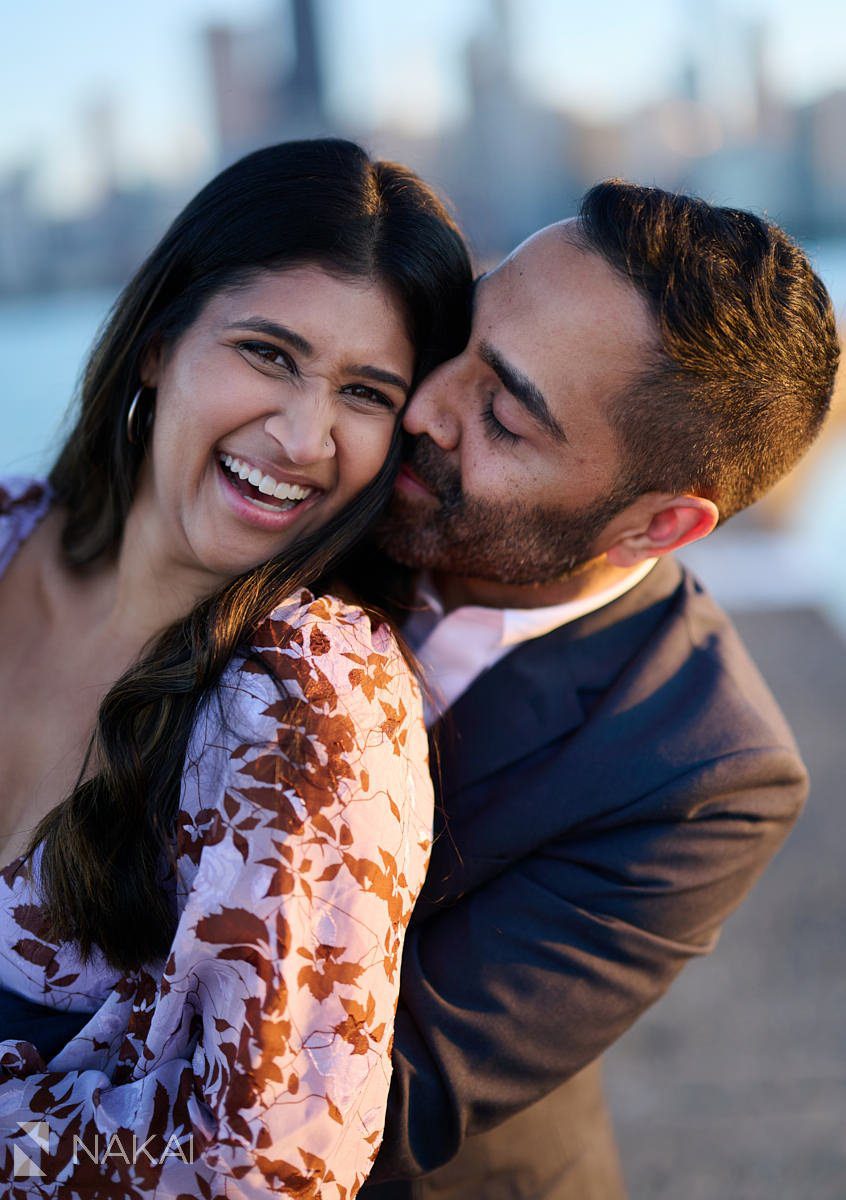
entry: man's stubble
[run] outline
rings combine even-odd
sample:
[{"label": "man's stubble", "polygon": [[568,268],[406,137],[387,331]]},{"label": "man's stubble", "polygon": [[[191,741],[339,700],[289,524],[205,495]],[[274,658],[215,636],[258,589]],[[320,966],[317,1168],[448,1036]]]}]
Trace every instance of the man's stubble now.
[{"label": "man's stubble", "polygon": [[397,562],[410,567],[493,582],[523,585],[553,583],[577,574],[594,560],[596,541],[608,522],[634,498],[622,487],[589,506],[568,510],[551,506],[481,500],[464,496],[460,475],[430,438],[422,434],[414,443],[406,460],[413,471],[438,498],[438,505],[424,500],[414,502],[396,492],[375,533],[381,549]]}]

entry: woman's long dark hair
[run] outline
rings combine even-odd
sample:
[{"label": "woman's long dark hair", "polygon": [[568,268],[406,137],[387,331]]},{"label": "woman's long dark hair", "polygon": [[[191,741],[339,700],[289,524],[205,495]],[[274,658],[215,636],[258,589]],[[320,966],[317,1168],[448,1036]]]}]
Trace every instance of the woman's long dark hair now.
[{"label": "woman's long dark hair", "polygon": [[[77,568],[116,556],[144,452],[143,442],[131,444],[126,437],[127,410],[140,384],[140,366],[150,346],[172,343],[186,331],[212,296],[262,270],[312,263],[345,277],[371,279],[387,286],[403,310],[416,355],[415,380],[462,348],[468,334],[471,266],[458,229],[434,193],[405,167],[371,160],[360,147],[336,138],[272,145],[247,156],[214,177],[186,207],[121,294],[91,354],[81,381],[78,417],[48,477],[57,502],[67,510],[61,545],[68,564]],[[273,559],[232,579],[155,638],[103,699],[86,761],[74,790],[33,831],[27,854],[44,842],[39,887],[52,938],[75,943],[84,962],[97,946],[110,964],[127,973],[167,953],[175,931],[175,912],[161,881],[162,853],[174,867],[173,837],[185,756],[198,709],[237,650],[249,646],[251,634],[285,596],[322,580],[368,528],[389,497],[399,456],[399,424],[386,462],[372,483],[321,529]],[[85,780],[89,761],[97,772]]]}]

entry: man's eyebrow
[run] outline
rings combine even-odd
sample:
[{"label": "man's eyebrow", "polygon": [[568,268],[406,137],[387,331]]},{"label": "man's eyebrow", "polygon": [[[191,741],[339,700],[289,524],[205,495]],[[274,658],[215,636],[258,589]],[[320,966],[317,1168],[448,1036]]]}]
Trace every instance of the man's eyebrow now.
[{"label": "man's eyebrow", "polygon": [[248,329],[267,334],[287,343],[293,348],[304,355],[313,355],[314,349],[310,342],[294,331],[269,319],[258,316],[250,316],[225,326],[225,330],[242,329]]},{"label": "man's eyebrow", "polygon": [[525,409],[533,420],[557,442],[567,442],[566,433],[553,415],[542,393],[530,379],[515,367],[507,362],[487,341],[479,342],[478,352],[483,361],[494,371],[506,389]]}]

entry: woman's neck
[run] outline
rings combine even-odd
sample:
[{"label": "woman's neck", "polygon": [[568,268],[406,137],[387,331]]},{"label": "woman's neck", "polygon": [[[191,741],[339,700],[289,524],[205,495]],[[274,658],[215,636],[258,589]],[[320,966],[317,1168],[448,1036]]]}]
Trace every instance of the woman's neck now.
[{"label": "woman's neck", "polygon": [[66,514],[56,509],[44,518],[45,533],[49,532],[48,551],[40,556],[39,592],[46,607],[49,623],[67,628],[69,619],[95,644],[140,648],[173,623],[187,615],[197,603],[219,586],[219,580],[166,557],[161,551],[141,510],[134,505],[126,521],[120,547],[117,553],[81,567],[69,565],[61,549],[61,533]]}]

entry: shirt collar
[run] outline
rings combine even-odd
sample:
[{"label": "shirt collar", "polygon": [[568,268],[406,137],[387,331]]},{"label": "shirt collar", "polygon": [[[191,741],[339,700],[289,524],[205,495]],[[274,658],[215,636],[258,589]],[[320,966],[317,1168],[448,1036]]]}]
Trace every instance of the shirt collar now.
[{"label": "shirt collar", "polygon": [[534,637],[541,636],[553,629],[593,612],[617,599],[641,582],[658,562],[658,557],[647,560],[623,579],[599,592],[574,600],[555,605],[529,609],[504,609],[503,645],[511,646]]},{"label": "shirt collar", "polygon": [[[658,562],[658,557],[647,560],[623,579],[605,589],[587,596],[554,605],[531,608],[496,608],[484,606],[466,605],[452,611],[447,617],[457,623],[480,623],[489,628],[490,643],[509,648],[522,642],[545,634],[558,627],[593,612],[619,598],[643,580]],[[443,602],[428,572],[422,572],[417,584],[417,600],[426,610],[426,623],[431,627],[445,618]]]}]

